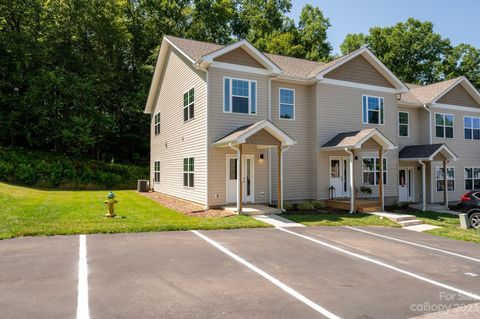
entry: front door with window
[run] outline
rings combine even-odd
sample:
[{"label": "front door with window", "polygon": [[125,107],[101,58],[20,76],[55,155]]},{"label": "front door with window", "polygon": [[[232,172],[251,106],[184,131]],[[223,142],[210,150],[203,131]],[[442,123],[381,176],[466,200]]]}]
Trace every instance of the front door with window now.
[{"label": "front door with window", "polygon": [[399,201],[402,202],[413,202],[414,200],[413,183],[413,176],[414,172],[413,168],[403,168],[399,170]]},{"label": "front door with window", "polygon": [[348,172],[349,162],[349,157],[330,157],[330,186],[333,186],[335,190],[334,191],[333,196],[337,198],[342,197],[349,197],[350,195],[349,176]]},{"label": "front door with window", "polygon": [[[245,203],[254,203],[254,155],[243,155],[242,160],[242,175],[241,180],[243,184],[243,196],[242,201]],[[237,165],[237,159],[236,155],[227,155],[227,176],[226,191],[227,195],[226,197],[227,203],[235,203],[237,199],[237,180],[238,176]]]}]

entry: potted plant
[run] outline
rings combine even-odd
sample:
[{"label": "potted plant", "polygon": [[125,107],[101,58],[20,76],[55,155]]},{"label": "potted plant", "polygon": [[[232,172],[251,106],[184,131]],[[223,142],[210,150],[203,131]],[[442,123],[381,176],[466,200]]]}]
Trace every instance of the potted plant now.
[{"label": "potted plant", "polygon": [[365,186],[360,187],[360,191],[363,195],[364,193],[365,199],[369,197],[368,196],[372,194],[372,189],[370,187],[363,185]]}]

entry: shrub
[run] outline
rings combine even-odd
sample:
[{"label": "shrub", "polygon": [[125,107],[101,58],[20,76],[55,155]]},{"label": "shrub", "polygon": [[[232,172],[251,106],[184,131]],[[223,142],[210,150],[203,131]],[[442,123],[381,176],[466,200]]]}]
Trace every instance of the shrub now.
[{"label": "shrub", "polygon": [[137,179],[143,179],[148,178],[148,166],[138,166],[125,164],[109,163],[98,161],[83,159],[75,159],[67,158],[63,156],[45,152],[31,151],[15,148],[0,148],[0,180],[9,182],[38,187],[50,187],[70,189],[105,189],[109,188],[124,189],[131,189],[135,188]]},{"label": "shrub", "polygon": [[327,207],[324,201],[313,201],[314,204],[316,209],[318,210],[325,209]]},{"label": "shrub", "polygon": [[316,210],[316,206],[314,201],[304,201],[298,205],[298,209],[304,211],[314,211]]},{"label": "shrub", "polygon": [[292,211],[294,209],[294,205],[289,202],[285,201],[284,200],[283,207],[286,211]]}]

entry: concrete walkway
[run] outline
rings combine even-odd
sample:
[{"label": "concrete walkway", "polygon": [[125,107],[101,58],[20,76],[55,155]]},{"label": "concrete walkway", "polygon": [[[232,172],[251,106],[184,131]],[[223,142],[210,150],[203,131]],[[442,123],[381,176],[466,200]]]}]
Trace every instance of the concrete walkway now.
[{"label": "concrete walkway", "polygon": [[403,229],[420,232],[435,229],[441,227],[426,224],[425,225],[423,221],[416,219],[416,216],[412,215],[394,213],[386,212],[373,212],[369,214],[372,214],[384,218],[386,218],[392,221],[401,225]]},{"label": "concrete walkway", "polygon": [[303,224],[297,223],[279,216],[277,215],[257,215],[253,217],[253,218],[271,225],[275,227],[280,227],[284,228],[289,227],[305,227]]},{"label": "concrete walkway", "polygon": [[[426,209],[427,211],[431,211],[441,213],[445,213],[455,215],[459,215],[459,212],[446,208],[445,205],[437,204],[427,204]],[[410,204],[409,206],[418,210],[422,210],[423,207],[421,203],[419,204]]]}]

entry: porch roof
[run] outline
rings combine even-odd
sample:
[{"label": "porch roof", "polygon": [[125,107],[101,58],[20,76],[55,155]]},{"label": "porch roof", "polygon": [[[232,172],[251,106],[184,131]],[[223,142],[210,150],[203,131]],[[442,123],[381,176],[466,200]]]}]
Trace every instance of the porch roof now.
[{"label": "porch roof", "polygon": [[276,139],[281,142],[282,146],[288,146],[296,144],[296,141],[278,127],[268,120],[264,120],[239,127],[226,135],[212,145],[221,147],[226,146],[230,144],[241,144],[246,143],[248,138],[261,131],[262,130],[266,131]]},{"label": "porch roof", "polygon": [[442,143],[442,144],[413,145],[404,147],[399,153],[399,160],[420,160],[433,161],[436,155],[440,154],[444,156],[447,160],[459,160],[458,156],[446,145]]},{"label": "porch roof", "polygon": [[322,146],[321,145],[321,149],[329,150],[358,149],[362,148],[362,145],[370,139],[372,139],[385,149],[394,149],[397,147],[375,127],[371,129],[367,129],[355,131],[340,133],[335,136],[329,141]]}]

